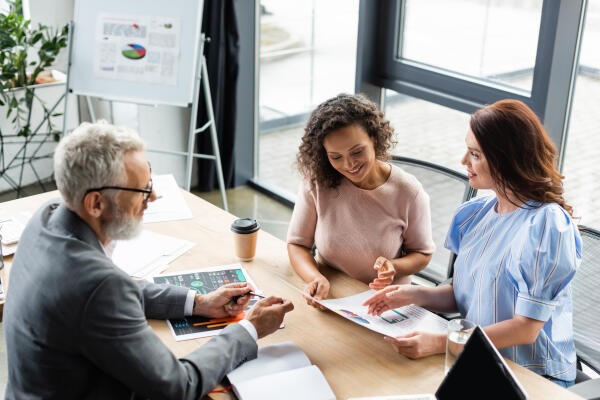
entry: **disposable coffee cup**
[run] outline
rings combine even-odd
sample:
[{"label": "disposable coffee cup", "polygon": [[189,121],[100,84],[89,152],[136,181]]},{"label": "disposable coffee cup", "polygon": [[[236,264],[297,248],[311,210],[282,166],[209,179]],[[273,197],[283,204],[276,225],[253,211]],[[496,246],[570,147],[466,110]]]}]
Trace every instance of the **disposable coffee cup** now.
[{"label": "disposable coffee cup", "polygon": [[257,221],[251,218],[242,218],[234,221],[231,226],[231,230],[234,235],[234,242],[236,258],[240,261],[250,261],[254,258],[256,251],[258,232],[260,227]]}]

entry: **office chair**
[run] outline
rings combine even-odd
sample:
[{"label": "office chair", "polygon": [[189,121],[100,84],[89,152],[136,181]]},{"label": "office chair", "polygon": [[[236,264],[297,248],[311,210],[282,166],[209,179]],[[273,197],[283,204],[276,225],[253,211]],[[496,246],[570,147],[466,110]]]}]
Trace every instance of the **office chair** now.
[{"label": "office chair", "polygon": [[455,255],[444,247],[445,238],[455,211],[459,205],[475,196],[476,190],[470,187],[468,177],[464,174],[436,164],[425,161],[399,156],[392,156],[391,163],[396,165],[408,173],[412,174],[420,181],[430,198],[433,238],[436,250],[428,266],[417,275],[435,283],[443,282],[452,276]]},{"label": "office chair", "polygon": [[581,364],[584,364],[597,373],[600,373],[600,311],[598,307],[600,303],[600,231],[586,227],[580,225],[580,232],[583,243],[582,262],[572,281],[573,321],[574,340],[577,353],[578,365],[576,384],[568,389],[587,399],[600,399],[600,378],[591,380],[586,374],[581,371]]}]

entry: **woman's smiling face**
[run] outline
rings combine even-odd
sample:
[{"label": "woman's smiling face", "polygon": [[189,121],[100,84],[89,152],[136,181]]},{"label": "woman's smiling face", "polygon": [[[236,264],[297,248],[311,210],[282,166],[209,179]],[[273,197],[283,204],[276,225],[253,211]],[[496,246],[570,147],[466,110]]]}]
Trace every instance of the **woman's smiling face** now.
[{"label": "woman's smiling face", "polygon": [[495,189],[495,184],[490,171],[488,163],[471,129],[469,129],[466,136],[465,141],[468,149],[460,162],[467,167],[470,186],[476,189]]},{"label": "woman's smiling face", "polygon": [[373,141],[362,126],[355,124],[330,132],[323,140],[323,144],[332,167],[354,184],[360,187],[360,184],[373,173],[376,162],[375,150]]}]

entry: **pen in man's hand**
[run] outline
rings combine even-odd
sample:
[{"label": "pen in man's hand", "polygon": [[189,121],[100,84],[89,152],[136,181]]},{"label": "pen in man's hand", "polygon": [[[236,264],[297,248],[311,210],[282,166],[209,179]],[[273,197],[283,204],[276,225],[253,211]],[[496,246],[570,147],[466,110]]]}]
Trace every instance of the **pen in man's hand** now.
[{"label": "pen in man's hand", "polygon": [[238,299],[245,296],[255,296],[263,299],[267,297],[251,291],[244,294],[245,295],[233,296],[231,300],[233,303],[237,303]]}]

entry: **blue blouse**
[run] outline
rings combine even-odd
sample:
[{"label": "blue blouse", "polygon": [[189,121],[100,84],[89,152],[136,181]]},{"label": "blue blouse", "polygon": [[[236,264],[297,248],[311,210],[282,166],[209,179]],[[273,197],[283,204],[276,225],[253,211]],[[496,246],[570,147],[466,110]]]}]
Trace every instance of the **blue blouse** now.
[{"label": "blue blouse", "polygon": [[453,289],[458,309],[463,317],[484,327],[505,320],[512,319],[515,314],[546,322],[534,343],[499,349],[502,355],[537,373],[568,381],[576,379],[576,354],[573,340],[571,290],[570,283],[581,260],[581,239],[577,228],[566,211],[554,203],[543,204],[538,208],[532,208],[536,203],[530,202],[510,213],[498,214],[495,209],[498,200],[493,196],[476,198],[458,207],[446,239],[445,247],[457,254],[454,270]]}]

